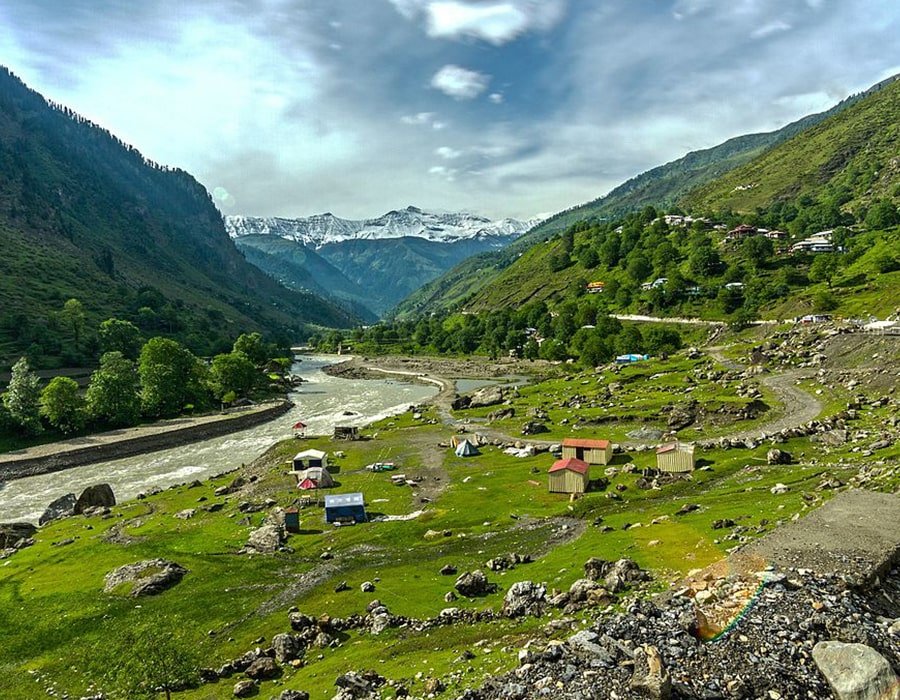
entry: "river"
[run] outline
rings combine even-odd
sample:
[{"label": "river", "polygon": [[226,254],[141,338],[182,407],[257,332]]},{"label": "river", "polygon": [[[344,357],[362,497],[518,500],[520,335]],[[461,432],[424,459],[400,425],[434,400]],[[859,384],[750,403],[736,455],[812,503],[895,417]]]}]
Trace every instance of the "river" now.
[{"label": "river", "polygon": [[291,370],[306,381],[289,397],[296,405],[290,412],[261,425],[217,438],[127,458],[81,466],[54,473],[15,480],[0,486],[0,522],[37,521],[47,504],[70,491],[77,494],[87,485],[109,482],[119,501],[131,499],[153,487],[163,488],[195,479],[204,479],[251,462],[275,442],[292,436],[291,426],[299,420],[307,424],[307,434],[330,434],[335,424],[360,426],[378,419],[404,411],[408,406],[426,401],[437,392],[436,387],[391,380],[355,380],[329,376],[322,371],[324,367],[344,359],[336,356],[306,355]]}]

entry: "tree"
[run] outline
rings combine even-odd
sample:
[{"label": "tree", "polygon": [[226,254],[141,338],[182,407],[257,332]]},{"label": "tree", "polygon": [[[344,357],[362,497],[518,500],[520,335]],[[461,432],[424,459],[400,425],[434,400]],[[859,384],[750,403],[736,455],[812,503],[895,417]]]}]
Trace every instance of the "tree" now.
[{"label": "tree", "polygon": [[233,346],[233,352],[238,352],[242,353],[258,366],[264,365],[268,360],[271,354],[270,349],[263,341],[261,334],[257,332],[247,334],[243,334],[238,337]]},{"label": "tree", "polygon": [[809,279],[814,282],[825,282],[828,287],[831,288],[833,279],[839,270],[840,266],[840,259],[838,254],[830,253],[818,253],[814,259],[809,270]]},{"label": "tree", "polygon": [[52,379],[40,394],[40,413],[50,425],[64,433],[76,432],[84,426],[86,417],[85,412],[85,400],[81,395],[76,381],[67,377],[57,376]]},{"label": "tree", "polygon": [[635,253],[629,256],[627,269],[627,273],[634,282],[641,282],[647,278],[651,273],[653,268],[649,260],[641,253]]},{"label": "tree", "polygon": [[185,626],[177,620],[154,616],[138,624],[126,623],[115,628],[85,656],[85,663],[93,681],[113,698],[153,700],[161,693],[169,700],[173,691],[195,686],[199,683],[199,655],[196,642],[188,638],[184,631]]},{"label": "tree", "polygon": [[85,322],[85,314],[83,306],[79,300],[72,298],[65,302],[62,313],[62,318],[71,331],[73,336],[74,346],[76,350],[80,347],[80,344]]},{"label": "tree", "polygon": [[688,259],[688,265],[691,273],[698,276],[706,277],[713,276],[721,270],[722,264],[720,256],[717,250],[710,245],[705,245],[693,249]]},{"label": "tree", "polygon": [[128,321],[115,318],[110,318],[101,323],[98,330],[101,351],[104,353],[117,351],[130,360],[137,360],[143,341],[141,333],[137,326]]},{"label": "tree", "polygon": [[2,396],[3,404],[13,424],[27,435],[34,435],[43,431],[40,416],[40,398],[39,379],[35,373],[31,371],[26,357],[21,357],[12,367],[11,377],[7,392]]},{"label": "tree", "polygon": [[114,426],[126,426],[135,424],[139,415],[140,403],[137,391],[137,376],[133,362],[124,357],[121,352],[108,352],[101,357],[99,369],[93,373],[86,393],[86,402],[89,415],[95,420],[105,422]]},{"label": "tree", "polygon": [[887,199],[881,199],[874,203],[869,208],[866,214],[865,223],[868,228],[874,230],[882,230],[900,224],[900,213],[897,206]]},{"label": "tree", "polygon": [[760,235],[755,235],[744,239],[741,245],[741,251],[742,255],[753,269],[760,269],[765,267],[771,259],[774,254],[774,249],[772,240]]},{"label": "tree", "polygon": [[242,352],[233,352],[217,355],[212,361],[210,369],[210,379],[213,392],[216,397],[223,401],[225,395],[231,393],[236,396],[246,396],[255,386],[260,376],[259,371],[252,361]]},{"label": "tree", "polygon": [[146,342],[141,351],[138,366],[138,370],[141,388],[141,409],[144,414],[151,417],[173,416],[180,414],[191,397],[196,395],[195,368],[197,360],[189,351],[176,341],[161,337],[155,337]]}]

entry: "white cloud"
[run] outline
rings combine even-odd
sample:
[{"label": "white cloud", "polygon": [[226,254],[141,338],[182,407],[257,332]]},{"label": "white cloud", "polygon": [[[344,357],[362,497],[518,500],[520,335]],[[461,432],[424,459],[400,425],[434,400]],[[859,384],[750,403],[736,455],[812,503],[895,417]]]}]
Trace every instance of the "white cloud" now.
[{"label": "white cloud", "polygon": [[486,90],[490,80],[490,76],[452,64],[444,65],[432,78],[431,86],[458,100],[467,100],[475,98]]},{"label": "white cloud", "polygon": [[490,94],[488,99],[495,104],[500,104],[504,102],[504,97],[502,93],[497,92]]},{"label": "white cloud", "polygon": [[453,160],[459,158],[462,154],[462,152],[447,146],[441,146],[435,150],[435,154],[446,160]]},{"label": "white cloud", "polygon": [[431,175],[443,178],[449,182],[455,181],[457,172],[455,169],[444,167],[446,166],[434,166],[428,169],[428,173]]},{"label": "white cloud", "polygon": [[758,28],[751,33],[751,38],[763,38],[778,33],[790,30],[793,26],[781,20],[776,20],[763,25]]},{"label": "white cloud", "polygon": [[411,20],[424,17],[428,36],[435,38],[455,39],[465,37],[475,38],[499,46],[505,44],[530,31],[545,31],[556,25],[564,15],[566,4],[564,0],[496,0],[489,2],[473,2],[462,0],[389,0],[404,17]]},{"label": "white cloud", "polygon": [[410,125],[425,125],[433,123],[434,117],[436,116],[434,112],[420,112],[415,114],[402,116],[401,119],[402,123]]}]

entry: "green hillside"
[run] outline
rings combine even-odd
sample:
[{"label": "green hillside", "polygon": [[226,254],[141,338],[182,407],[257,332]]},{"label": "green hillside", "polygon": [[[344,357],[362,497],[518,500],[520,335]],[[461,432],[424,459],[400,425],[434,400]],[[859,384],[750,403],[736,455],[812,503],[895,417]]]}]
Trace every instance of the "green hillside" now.
[{"label": "green hillside", "polygon": [[90,337],[77,348],[66,334],[59,313],[67,299],[78,298],[84,306],[87,330],[111,315],[132,320],[148,334],[171,334],[203,354],[227,348],[234,336],[244,330],[264,330],[287,341],[306,335],[306,325],[348,326],[357,318],[334,304],[311,294],[288,291],[247,263],[228,238],[220,215],[205,189],[187,173],[150,163],[135,149],[63,107],[51,105],[5,69],[0,69],[0,264],[0,360],[5,362],[24,351],[43,364],[91,362]]},{"label": "green hillside", "polygon": [[330,298],[351,311],[366,322],[376,321],[379,315],[367,305],[367,294],[365,290],[347,277],[311,248],[294,241],[271,235],[247,235],[234,239],[235,244],[249,262],[262,270],[286,287],[300,291],[309,291],[323,297]]},{"label": "green hillside", "polygon": [[692,191],[746,164],[772,148],[840,113],[892,84],[894,78],[880,82],[861,94],[849,97],[828,111],[807,116],[773,132],[752,134],[733,138],[715,147],[692,152],[676,160],[649,170],[627,181],[600,198],[556,214],[533,229],[508,249],[467,260],[413,294],[397,307],[396,316],[404,318],[428,311],[443,311],[458,308],[492,282],[530,247],[553,236],[580,222],[593,219],[600,221],[618,218],[647,206],[670,208],[683,199]]},{"label": "green hillside", "polygon": [[680,200],[683,207],[696,211],[722,211],[751,212],[779,201],[829,200],[845,211],[858,211],[875,200],[882,198],[900,199],[900,88],[900,80],[893,79],[886,87],[768,152],[764,155],[716,180],[694,190]]}]

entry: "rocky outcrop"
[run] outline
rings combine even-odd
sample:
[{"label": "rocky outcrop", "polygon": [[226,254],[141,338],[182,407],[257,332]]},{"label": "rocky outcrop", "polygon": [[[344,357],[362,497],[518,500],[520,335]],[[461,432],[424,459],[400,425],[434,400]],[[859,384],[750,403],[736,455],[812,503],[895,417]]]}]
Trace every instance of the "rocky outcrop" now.
[{"label": "rocky outcrop", "polygon": [[634,663],[630,687],[639,693],[653,700],[667,700],[671,697],[672,691],[671,678],[663,663],[660,653],[653,645],[643,645],[635,650],[633,659]]},{"label": "rocky outcrop", "polygon": [[82,514],[87,510],[93,508],[108,508],[116,505],[116,499],[112,489],[109,484],[104,483],[86,487],[76,501],[74,508],[74,514]]},{"label": "rocky outcrop", "polygon": [[816,665],[825,677],[837,700],[900,700],[900,681],[887,660],[875,650],[863,644],[832,641],[823,641],[815,645],[812,655]]},{"label": "rocky outcrop", "polygon": [[110,572],[104,578],[104,592],[113,592],[121,586],[130,585],[128,595],[135,597],[154,595],[158,594],[178,584],[188,570],[176,563],[163,559],[152,559],[121,566]]},{"label": "rocky outcrop", "polygon": [[247,544],[244,548],[244,552],[248,551],[266,554],[278,551],[284,547],[287,538],[284,523],[284,511],[277,507],[267,517],[261,526],[251,532]]}]

